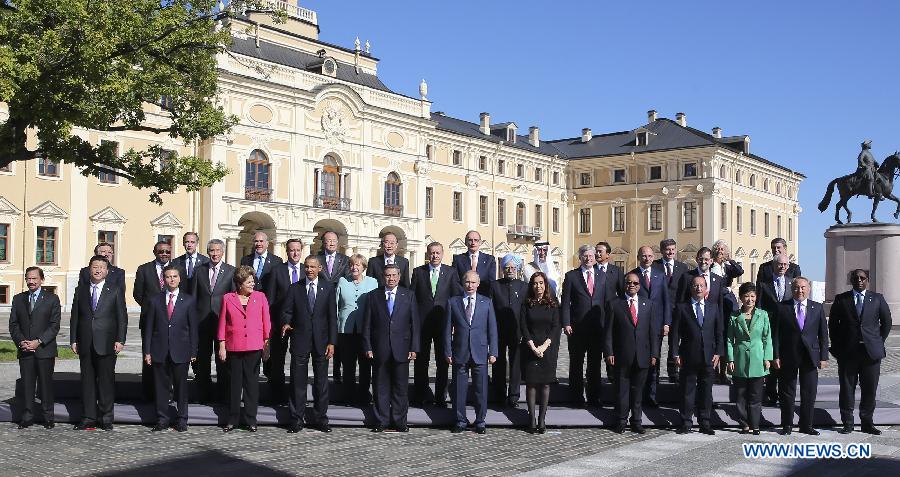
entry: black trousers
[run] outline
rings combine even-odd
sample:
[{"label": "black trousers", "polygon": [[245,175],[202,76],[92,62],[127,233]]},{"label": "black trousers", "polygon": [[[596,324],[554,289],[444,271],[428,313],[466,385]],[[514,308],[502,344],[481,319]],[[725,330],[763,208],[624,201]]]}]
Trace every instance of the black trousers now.
[{"label": "black trousers", "polygon": [[[216,345],[217,319],[211,316],[200,323],[198,331],[198,353],[196,361],[192,365],[194,372],[194,380],[197,385],[198,394],[197,399],[201,402],[208,402],[214,400],[224,401],[229,394],[228,377],[228,365],[217,358],[215,353]],[[217,381],[215,392],[212,384],[211,369],[214,361],[216,366]]]},{"label": "black trousers", "polygon": [[284,370],[288,345],[288,339],[281,336],[280,331],[273,327],[273,331],[272,336],[269,341],[269,359],[263,363],[263,373],[267,377],[271,398],[273,402],[284,402],[287,397],[285,386],[286,378]]},{"label": "black trousers", "polygon": [[[520,395],[521,375],[520,352],[522,348],[521,339],[518,334],[507,330],[507,333],[498,333],[498,353],[495,362],[492,366],[492,382],[498,401],[518,401]],[[510,380],[507,387],[507,374]]]},{"label": "black trousers", "polygon": [[261,350],[254,351],[228,352],[226,356],[230,376],[229,397],[229,410],[228,425],[235,426],[239,424],[241,408],[242,394],[243,389],[244,417],[248,426],[256,426],[256,420],[259,398],[259,379]]},{"label": "black trousers", "polygon": [[323,425],[328,423],[327,411],[329,404],[328,381],[328,367],[329,361],[324,355],[318,356],[313,353],[305,355],[296,354],[292,350],[291,357],[291,384],[292,388],[289,403],[289,409],[291,416],[291,422],[295,424],[303,424],[307,400],[307,389],[309,364],[312,360],[314,378],[312,391],[314,401],[313,424]]},{"label": "black trousers", "polygon": [[188,368],[188,362],[182,363],[175,363],[168,356],[164,362],[151,362],[155,381],[155,401],[159,425],[166,425],[170,422],[168,409],[169,399],[169,389],[173,388],[176,407],[176,422],[186,424],[188,419],[188,388],[187,384]]},{"label": "black trousers", "polygon": [[635,360],[628,366],[618,365],[613,368],[616,374],[615,383],[617,391],[616,409],[618,417],[620,423],[624,425],[628,417],[630,409],[631,415],[631,424],[640,424],[642,421],[642,401],[644,384],[648,376],[649,368],[640,368]]},{"label": "black trousers", "polygon": [[750,429],[758,430],[760,425],[764,377],[748,378],[734,377],[733,380],[736,392],[736,401],[739,424]]},{"label": "black trousers", "polygon": [[375,359],[373,368],[374,388],[374,403],[373,412],[377,425],[384,427],[391,425],[398,427],[406,427],[409,403],[408,395],[409,361],[398,362],[391,358],[387,359]]},{"label": "black trousers", "polygon": [[817,393],[818,369],[815,365],[804,363],[800,365],[786,365],[783,360],[778,383],[780,393],[781,423],[783,427],[793,425],[793,416],[795,408],[795,403],[797,383],[799,377],[800,394],[801,402],[799,416],[799,427],[812,427],[814,407]]},{"label": "black trousers", "polygon": [[429,371],[429,365],[432,358],[432,340],[434,344],[434,356],[436,367],[436,372],[434,398],[435,402],[446,402],[449,376],[449,365],[446,361],[446,354],[442,344],[443,340],[443,327],[437,319],[426,320],[420,332],[420,349],[414,364],[414,384],[416,399],[424,401],[428,399]]},{"label": "black trousers", "polygon": [[[583,402],[583,395],[586,387],[587,401],[598,401],[600,397],[600,350],[599,346],[600,340],[599,333],[595,333],[591,330],[582,327],[574,330],[572,334],[568,336],[568,348],[570,361],[569,370],[569,383],[571,395],[576,402]],[[585,387],[585,378],[588,383]]]},{"label": "black trousers", "polygon": [[83,409],[83,419],[91,423],[113,424],[113,414],[115,383],[115,367],[117,354],[113,353],[104,356],[98,355],[92,345],[86,349],[79,348],[79,359],[81,378]]},{"label": "black trousers", "polygon": [[55,362],[55,358],[37,358],[33,355],[19,358],[19,363],[23,393],[22,398],[23,410],[21,416],[21,423],[30,423],[34,421],[34,414],[35,388],[38,382],[41,393],[41,403],[45,422],[54,422],[54,406],[53,377]]},{"label": "black trousers", "polygon": [[838,372],[840,387],[839,402],[842,424],[847,425],[854,425],[855,390],[858,383],[861,389],[859,408],[860,419],[863,425],[872,425],[875,406],[876,392],[879,380],[881,359],[872,360],[861,343],[852,355],[838,360]]},{"label": "black trousers", "polygon": [[765,394],[767,399],[774,402],[777,402],[779,397],[778,388],[778,377],[780,372],[781,371],[770,366],[769,374],[764,378],[765,384]]},{"label": "black trousers", "polygon": [[680,371],[680,385],[682,392],[681,412],[682,426],[688,429],[692,425],[695,406],[699,424],[701,428],[708,428],[711,424],[712,402],[712,389],[714,374],[714,369],[710,364],[700,366],[683,366]]},{"label": "black trousers", "polygon": [[[341,390],[342,401],[352,403],[357,397],[357,380],[356,375],[358,364],[362,357],[362,342],[361,335],[353,333],[339,333],[333,359],[335,362],[335,369],[342,369]],[[339,368],[337,361],[341,361]]]}]

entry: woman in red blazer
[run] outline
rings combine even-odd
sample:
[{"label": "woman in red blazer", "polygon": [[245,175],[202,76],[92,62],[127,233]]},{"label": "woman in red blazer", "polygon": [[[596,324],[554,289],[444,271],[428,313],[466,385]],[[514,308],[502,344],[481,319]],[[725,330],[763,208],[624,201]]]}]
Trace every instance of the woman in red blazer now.
[{"label": "woman in red blazer", "polygon": [[226,361],[230,372],[229,417],[225,432],[232,431],[239,422],[241,403],[241,391],[244,390],[244,404],[245,418],[249,432],[256,432],[257,428],[256,418],[259,396],[258,380],[261,357],[267,353],[271,327],[270,314],[267,298],[262,292],[254,291],[256,278],[253,268],[247,266],[242,266],[234,272],[234,281],[237,291],[224,294],[223,299],[217,337],[219,341],[218,356],[220,360]]}]

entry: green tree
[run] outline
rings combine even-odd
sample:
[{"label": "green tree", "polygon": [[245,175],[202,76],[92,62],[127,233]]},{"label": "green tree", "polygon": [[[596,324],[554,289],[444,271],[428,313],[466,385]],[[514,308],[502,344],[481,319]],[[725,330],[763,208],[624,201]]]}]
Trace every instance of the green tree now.
[{"label": "green tree", "polygon": [[[8,105],[9,117],[0,126],[0,168],[17,161],[45,158],[76,165],[85,176],[113,172],[138,188],[149,189],[151,202],[162,203],[161,194],[174,192],[180,187],[195,191],[222,179],[229,170],[200,157],[178,156],[155,146],[140,150],[131,149],[118,155],[108,146],[95,146],[73,133],[75,127],[104,131],[144,131],[172,137],[189,144],[228,132],[238,119],[226,114],[216,102],[217,87],[216,54],[226,53],[231,36],[226,19],[228,11],[263,10],[279,3],[270,1],[231,1],[228,10],[214,0],[0,0],[0,100]],[[161,117],[147,114],[152,103],[162,105],[167,113]],[[37,147],[28,148],[28,131],[35,131]],[[276,20],[284,13],[275,11]]]}]

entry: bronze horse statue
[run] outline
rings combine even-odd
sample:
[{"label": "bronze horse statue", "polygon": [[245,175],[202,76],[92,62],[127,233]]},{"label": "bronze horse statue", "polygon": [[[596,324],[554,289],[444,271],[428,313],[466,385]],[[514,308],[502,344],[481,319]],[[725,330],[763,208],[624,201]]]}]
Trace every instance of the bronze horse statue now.
[{"label": "bronze horse statue", "polygon": [[852,215],[847,205],[848,200],[855,196],[864,196],[874,200],[870,219],[874,222],[878,222],[875,215],[880,200],[889,199],[897,203],[897,208],[894,214],[895,219],[900,218],[900,200],[892,194],[894,178],[900,175],[900,152],[896,152],[886,158],[878,169],[875,175],[876,182],[875,187],[875,197],[870,195],[863,177],[859,173],[855,173],[834,179],[829,183],[825,196],[818,206],[819,211],[824,212],[830,204],[835,187],[839,190],[840,199],[835,205],[835,219],[838,224],[843,224],[838,215],[842,207],[847,213],[847,222],[850,223]]}]

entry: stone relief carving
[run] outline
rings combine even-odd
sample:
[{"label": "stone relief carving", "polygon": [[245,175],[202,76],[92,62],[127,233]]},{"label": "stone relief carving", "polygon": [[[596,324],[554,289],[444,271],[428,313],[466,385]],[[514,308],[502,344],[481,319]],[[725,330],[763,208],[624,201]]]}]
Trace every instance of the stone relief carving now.
[{"label": "stone relief carving", "polygon": [[466,177],[466,185],[471,188],[477,188],[479,183],[479,181],[478,176],[477,176],[473,174],[468,174]]},{"label": "stone relief carving", "polygon": [[321,117],[321,125],[326,138],[332,145],[344,141],[348,130],[347,121],[344,113],[333,103],[326,106]]}]

